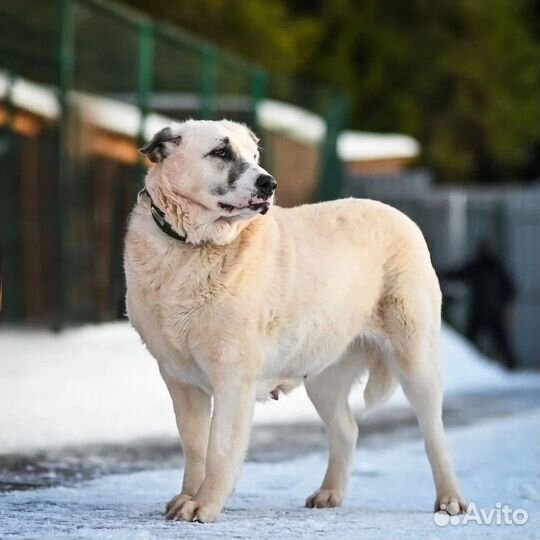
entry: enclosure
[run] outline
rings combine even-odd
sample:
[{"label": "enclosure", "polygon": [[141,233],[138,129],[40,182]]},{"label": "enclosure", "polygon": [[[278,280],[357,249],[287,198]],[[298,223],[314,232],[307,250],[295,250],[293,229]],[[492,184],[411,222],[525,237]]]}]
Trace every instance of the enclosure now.
[{"label": "enclosure", "polygon": [[[136,149],[163,125],[188,118],[211,119],[227,118],[247,123],[261,136],[262,164],[281,179],[277,198],[283,206],[335,197],[341,192],[341,171],[336,153],[336,139],[344,123],[347,99],[333,89],[272,74],[206,42],[126,8],[98,0],[55,0],[39,6],[30,0],[2,4],[3,23],[0,38],[0,162],[1,240],[3,255],[3,320],[35,322],[59,327],[68,322],[107,320],[123,316],[122,243],[125,221],[141,186],[146,166]],[[281,117],[313,111],[321,121],[293,133],[284,129]]]}]

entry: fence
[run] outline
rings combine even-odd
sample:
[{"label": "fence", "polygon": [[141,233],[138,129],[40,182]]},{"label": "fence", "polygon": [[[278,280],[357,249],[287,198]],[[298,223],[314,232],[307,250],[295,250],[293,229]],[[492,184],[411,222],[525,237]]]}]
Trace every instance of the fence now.
[{"label": "fence", "polygon": [[[429,174],[424,171],[412,171],[388,176],[352,176],[346,179],[344,191],[349,195],[374,198],[395,206],[411,217],[421,228],[429,245],[434,265],[437,270],[445,270],[462,263],[470,256],[480,241],[488,239],[503,261],[516,283],[518,294],[512,328],[518,359],[523,366],[539,368],[540,336],[540,184],[528,188],[518,187],[502,189],[479,188],[463,189],[433,189]],[[462,294],[462,300],[455,303],[446,315],[454,325],[463,330],[465,322],[466,295]]]},{"label": "fence", "polygon": [[262,135],[270,150],[262,155],[265,167],[278,170],[283,146],[280,136],[261,125],[261,107],[267,103],[296,105],[316,113],[323,127],[319,138],[310,142],[312,155],[314,181],[307,178],[309,198],[332,198],[340,192],[340,171],[335,142],[344,121],[347,99],[330,89],[277,76],[167,25],[159,24],[136,12],[101,0],[0,1],[0,114],[1,240],[3,253],[4,321],[30,320],[52,322],[61,326],[64,322],[115,318],[122,312],[123,288],[121,258],[124,223],[142,179],[143,169],[136,152],[137,145],[152,134],[152,127],[169,118],[181,120],[190,117],[208,119],[225,117],[247,123]]}]

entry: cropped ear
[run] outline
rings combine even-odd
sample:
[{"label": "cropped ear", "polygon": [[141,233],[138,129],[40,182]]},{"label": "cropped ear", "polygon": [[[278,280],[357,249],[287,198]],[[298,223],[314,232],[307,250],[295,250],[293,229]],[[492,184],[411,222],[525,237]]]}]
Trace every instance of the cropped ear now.
[{"label": "cropped ear", "polygon": [[149,158],[151,162],[156,163],[160,162],[173,152],[176,147],[180,144],[182,138],[178,135],[174,135],[170,127],[166,127],[156,133],[149,142],[139,149],[139,153]]}]

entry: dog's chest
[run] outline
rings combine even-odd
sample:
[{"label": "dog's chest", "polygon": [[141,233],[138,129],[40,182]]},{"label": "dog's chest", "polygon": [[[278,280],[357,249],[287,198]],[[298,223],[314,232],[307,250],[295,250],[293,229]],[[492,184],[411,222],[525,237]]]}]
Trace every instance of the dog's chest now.
[{"label": "dog's chest", "polygon": [[180,283],[190,283],[189,276],[182,276],[182,270],[177,270],[170,278],[163,266],[174,266],[166,260],[162,262],[161,268],[157,271],[149,264],[141,264],[144,260],[134,260],[126,256],[127,310],[130,321],[139,334],[152,355],[157,359],[161,370],[167,376],[201,388],[205,391],[209,391],[208,381],[194,360],[190,352],[189,339],[191,327],[198,322],[198,314],[204,301],[200,294],[195,296],[188,288],[177,285]]},{"label": "dog's chest", "polygon": [[[170,299],[159,302],[149,300],[142,290],[128,286],[127,304],[128,314],[131,322],[150,352],[157,360],[161,370],[167,376],[185,383],[197,386],[205,390],[209,390],[206,378],[191,356],[187,343],[188,338],[186,324],[179,315],[183,313],[190,313],[194,308],[188,304],[183,305]],[[177,314],[173,320],[166,314],[172,312]]]}]

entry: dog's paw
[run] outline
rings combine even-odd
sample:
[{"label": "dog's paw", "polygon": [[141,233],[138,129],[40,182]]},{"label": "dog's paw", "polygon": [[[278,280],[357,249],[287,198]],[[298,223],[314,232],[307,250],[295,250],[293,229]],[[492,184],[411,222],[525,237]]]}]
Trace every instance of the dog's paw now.
[{"label": "dog's paw", "polygon": [[313,493],[306,501],[305,506],[309,508],[320,508],[335,507],[340,506],[343,500],[343,494],[336,490],[330,489],[320,489]]},{"label": "dog's paw", "polygon": [[[220,509],[197,501],[191,498],[184,498],[188,496],[179,496],[178,501],[173,504],[167,513],[166,518],[175,521],[185,521],[192,522],[209,523],[215,521],[219,513]],[[184,497],[183,501],[180,497]]]},{"label": "dog's paw", "polygon": [[445,495],[437,497],[434,508],[434,512],[445,512],[451,515],[455,515],[460,514],[466,512],[468,506],[465,500],[461,495],[457,494],[453,494],[449,495]]},{"label": "dog's paw", "polygon": [[166,505],[165,514],[166,519],[172,519],[176,513],[186,501],[191,500],[193,496],[186,494],[178,494],[171,499]]}]

